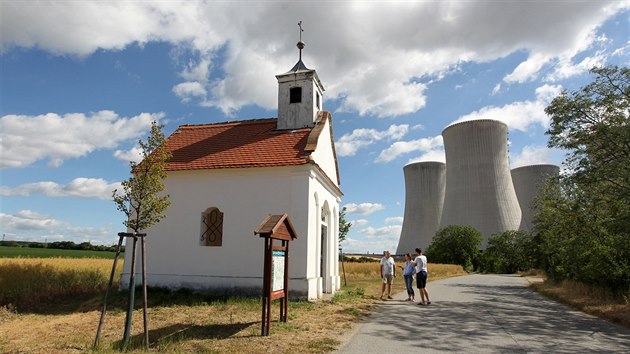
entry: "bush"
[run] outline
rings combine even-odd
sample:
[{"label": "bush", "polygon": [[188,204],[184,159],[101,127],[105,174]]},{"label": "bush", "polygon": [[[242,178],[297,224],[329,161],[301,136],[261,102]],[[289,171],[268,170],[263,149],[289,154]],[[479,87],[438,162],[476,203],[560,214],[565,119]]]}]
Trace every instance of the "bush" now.
[{"label": "bush", "polygon": [[512,273],[532,269],[535,263],[534,255],[535,253],[533,239],[532,235],[528,232],[524,231],[508,231],[501,233],[492,235],[488,241],[488,245],[485,251],[482,255],[482,269],[485,272],[500,273]]},{"label": "bush", "polygon": [[480,253],[479,249],[483,238],[480,232],[472,227],[468,226],[450,225],[439,230],[426,251],[427,257],[431,262],[461,265],[465,270],[469,271],[473,269],[473,265],[478,258]]}]

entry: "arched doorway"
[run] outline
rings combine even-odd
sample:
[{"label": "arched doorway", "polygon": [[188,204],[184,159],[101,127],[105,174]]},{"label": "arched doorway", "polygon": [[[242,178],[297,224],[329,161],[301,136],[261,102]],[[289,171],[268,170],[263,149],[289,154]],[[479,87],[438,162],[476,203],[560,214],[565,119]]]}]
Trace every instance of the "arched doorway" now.
[{"label": "arched doorway", "polygon": [[327,201],[321,209],[320,248],[320,275],[322,283],[322,293],[331,293],[332,291],[330,281],[330,274],[331,270],[329,266],[330,231],[332,226],[330,218],[330,212]]}]

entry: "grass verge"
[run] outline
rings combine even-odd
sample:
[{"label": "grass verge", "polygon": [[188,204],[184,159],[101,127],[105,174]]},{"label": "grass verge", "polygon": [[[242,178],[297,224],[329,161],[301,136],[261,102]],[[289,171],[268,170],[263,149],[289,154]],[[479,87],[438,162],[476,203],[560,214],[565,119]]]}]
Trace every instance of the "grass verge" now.
[{"label": "grass verge", "polygon": [[[149,322],[150,352],[249,353],[326,353],[336,349],[343,334],[347,332],[378,303],[377,294],[380,289],[379,264],[345,264],[348,283],[329,299],[316,302],[300,301],[290,301],[287,324],[279,322],[279,301],[272,304],[272,323],[269,337],[260,337],[261,304],[259,299],[235,298],[215,298],[183,291],[174,293],[153,289],[149,290]],[[63,304],[50,304],[51,311],[16,312],[10,308],[0,308],[0,352],[82,353],[92,351],[91,347],[97,329],[102,293],[87,299],[65,299]],[[116,352],[122,338],[125,315],[126,293],[115,292],[110,300],[100,345],[94,352],[103,353]],[[142,309],[135,309],[133,317],[131,352],[142,352]],[[466,273],[453,266],[430,265],[430,279]],[[394,290],[401,291],[404,287],[402,279],[396,279]],[[136,296],[136,304],[141,305],[139,292]],[[63,305],[64,311],[57,311]]]},{"label": "grass verge", "polygon": [[535,281],[531,282],[531,287],[538,292],[548,297],[557,301],[568,305],[578,310],[622,325],[626,327],[630,328],[630,302],[628,298],[623,296],[613,294],[607,290],[586,285],[572,281],[555,282],[544,278],[542,281]]}]

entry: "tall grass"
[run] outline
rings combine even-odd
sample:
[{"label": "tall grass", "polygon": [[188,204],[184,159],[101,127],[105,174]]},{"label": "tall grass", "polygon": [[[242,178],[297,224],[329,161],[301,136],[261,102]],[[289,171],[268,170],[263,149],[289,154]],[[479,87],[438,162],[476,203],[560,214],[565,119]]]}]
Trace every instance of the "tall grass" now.
[{"label": "tall grass", "polygon": [[540,293],[558,301],[562,302],[577,309],[596,316],[608,319],[615,322],[630,328],[630,300],[627,296],[616,294],[607,289],[569,280],[557,282],[548,279],[543,282],[537,282],[530,284],[534,289]]},{"label": "tall grass", "polygon": [[[347,283],[347,288],[357,288],[362,289],[362,292],[369,297],[376,298],[381,295],[382,283],[380,276],[380,263],[345,263],[345,267]],[[437,264],[429,263],[428,268],[429,276],[428,280],[431,281],[456,276],[468,274],[461,266],[448,264]],[[403,262],[397,262],[397,278],[393,283],[392,288],[392,293],[400,292],[405,289],[404,282],[402,275],[402,270],[398,268],[399,265],[402,266]]]},{"label": "tall grass", "polygon": [[[20,309],[52,303],[71,297],[93,295],[101,292],[106,288],[113,260],[101,259],[80,259],[60,258],[38,259],[19,258],[9,259],[0,259],[0,306],[13,306]],[[118,275],[122,269],[122,262],[120,263]]]},{"label": "tall grass", "polygon": [[[347,278],[352,279],[380,278],[380,263],[347,263],[344,265]],[[439,279],[452,276],[467,274],[461,266],[449,264],[429,264],[428,266],[429,278],[433,280]],[[402,271],[397,267],[397,275],[402,275]],[[402,266],[403,262],[397,262],[397,266]]]}]

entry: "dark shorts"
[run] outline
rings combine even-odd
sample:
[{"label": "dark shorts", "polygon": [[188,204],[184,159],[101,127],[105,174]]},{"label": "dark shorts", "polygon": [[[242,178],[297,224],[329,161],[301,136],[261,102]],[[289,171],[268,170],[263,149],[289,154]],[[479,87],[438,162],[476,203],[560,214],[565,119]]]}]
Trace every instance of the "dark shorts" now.
[{"label": "dark shorts", "polygon": [[416,274],[417,286],[417,288],[421,289],[426,287],[427,277],[427,272],[425,271],[420,271],[420,272]]}]

